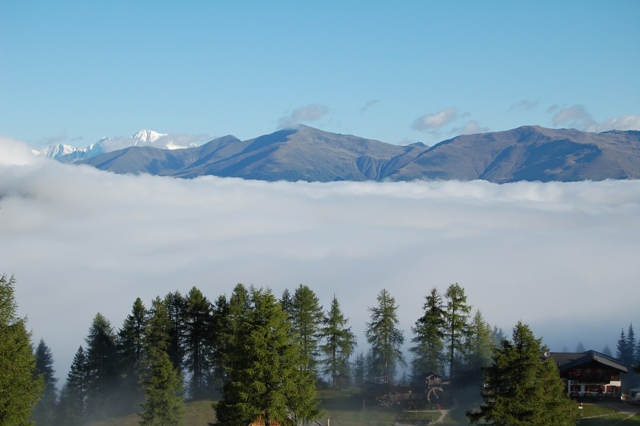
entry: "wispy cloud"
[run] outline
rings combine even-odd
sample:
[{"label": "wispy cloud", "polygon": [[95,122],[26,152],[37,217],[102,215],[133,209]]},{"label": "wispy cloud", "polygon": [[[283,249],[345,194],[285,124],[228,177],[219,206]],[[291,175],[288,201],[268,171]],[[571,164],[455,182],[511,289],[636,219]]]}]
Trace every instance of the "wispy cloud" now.
[{"label": "wispy cloud", "polygon": [[558,109],[555,113],[552,119],[553,126],[568,126],[584,130],[595,125],[595,123],[590,115],[582,105],[574,105],[574,106]]},{"label": "wispy cloud", "polygon": [[368,110],[380,102],[378,99],[373,99],[368,101],[367,101],[364,106],[360,109],[361,114],[362,113]]},{"label": "wispy cloud", "polygon": [[441,110],[435,113],[428,114],[418,117],[413,121],[412,128],[419,131],[437,130],[451,123],[457,119],[458,113],[457,109],[454,107]]},{"label": "wispy cloud", "polygon": [[329,110],[326,106],[314,103],[296,108],[288,115],[280,118],[278,124],[279,128],[294,128],[303,122],[311,122],[319,120],[327,114]]},{"label": "wispy cloud", "polygon": [[491,130],[487,127],[482,126],[475,120],[470,120],[462,127],[457,127],[453,128],[451,132],[452,134],[461,135],[473,134],[489,132]]},{"label": "wispy cloud", "polygon": [[519,102],[511,105],[509,108],[508,112],[528,112],[534,109],[539,105],[539,101],[522,100]]},{"label": "wispy cloud", "polygon": [[[481,310],[489,322],[509,330],[518,320],[526,321],[552,348],[573,347],[579,342],[600,350],[604,342],[612,348],[621,328],[637,318],[637,301],[627,296],[636,292],[638,242],[640,238],[640,181],[491,184],[486,182],[318,183],[263,182],[205,177],[186,181],[164,177],[118,175],[30,156],[28,147],[6,139],[0,142],[0,242],[3,271],[17,278],[16,295],[21,315],[27,315],[35,339],[44,338],[53,351],[58,374],[64,378],[78,345],[82,344],[94,315],[100,311],[119,328],[137,296],[148,304],[154,296],[177,290],[186,293],[195,284],[211,299],[230,291],[237,282],[271,287],[277,295],[304,282],[314,290],[326,308],[335,292],[359,340],[359,349],[366,350],[363,330],[378,290],[388,288],[401,307],[399,321],[407,336],[420,313],[425,294],[436,285],[442,292],[450,282],[459,282],[467,291],[469,303]],[[610,282],[606,298],[594,297]],[[585,315],[585,312],[616,312],[616,315]]]}]

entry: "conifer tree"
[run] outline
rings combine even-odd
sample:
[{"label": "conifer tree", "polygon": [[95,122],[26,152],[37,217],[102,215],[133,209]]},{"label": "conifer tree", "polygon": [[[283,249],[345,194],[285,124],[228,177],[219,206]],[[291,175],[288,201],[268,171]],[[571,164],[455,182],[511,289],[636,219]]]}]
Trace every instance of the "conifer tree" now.
[{"label": "conifer tree", "polygon": [[171,337],[170,332],[173,326],[170,319],[166,304],[157,297],[152,303],[149,318],[146,324],[145,335],[144,371],[142,377],[142,385],[146,396],[141,406],[143,410],[139,424],[159,426],[182,425],[184,421],[184,409],[182,377],[175,367],[169,356],[168,351],[171,346]]},{"label": "conifer tree", "polygon": [[87,362],[84,349],[80,346],[75,355],[72,364],[68,373],[66,383],[61,389],[57,413],[58,424],[68,426],[75,426],[83,424],[86,418],[86,406],[88,382],[87,375]]},{"label": "conifer tree", "polygon": [[466,348],[467,368],[473,370],[479,370],[491,363],[493,349],[492,332],[491,326],[485,321],[480,310],[477,310],[469,326],[469,334],[466,342],[467,350]]},{"label": "conifer tree", "polygon": [[36,366],[35,373],[36,377],[42,377],[44,385],[44,390],[41,398],[34,408],[31,417],[37,425],[49,425],[54,423],[56,414],[56,406],[58,394],[56,386],[57,378],[54,377],[55,371],[53,368],[54,359],[50,349],[41,338],[35,353],[36,359]]},{"label": "conifer tree", "polygon": [[353,363],[352,372],[353,370],[353,383],[357,386],[361,386],[365,383],[366,369],[366,362],[365,358],[364,353],[360,352],[356,357]]},{"label": "conifer tree", "polygon": [[143,362],[145,331],[145,324],[147,320],[147,310],[140,298],[136,298],[133,304],[131,313],[126,318],[121,329],[117,332],[117,341],[118,367],[120,379],[119,389],[117,393],[119,404],[119,411],[124,414],[136,411],[143,399],[143,391],[140,385],[141,374],[143,369]]},{"label": "conifer tree", "polygon": [[209,360],[207,356],[210,352],[210,343],[212,335],[212,305],[199,289],[193,286],[186,298],[184,333],[185,339],[186,367],[190,373],[189,386],[189,394],[192,399],[201,399],[212,396],[212,387],[209,381]]},{"label": "conifer tree", "polygon": [[291,294],[288,289],[285,289],[281,297],[281,305],[283,310],[287,315],[288,319],[291,321],[293,318],[293,298]]},{"label": "conifer tree", "polygon": [[555,362],[545,356],[546,348],[540,339],[536,339],[528,326],[520,322],[514,327],[512,341],[504,340],[499,348],[494,349],[493,364],[484,370],[484,383],[482,389],[482,405],[477,409],[467,412],[467,416],[471,423],[480,424],[523,426],[535,425],[566,426],[575,425],[574,405],[567,396]]},{"label": "conifer tree", "polygon": [[14,295],[14,287],[15,281],[13,277],[7,279],[6,275],[1,275],[0,280],[0,425],[14,425],[19,426],[32,424],[28,420],[33,408],[39,400],[44,387],[42,377],[33,375],[36,369],[36,358],[32,352],[31,339],[30,333],[26,330],[25,319],[17,317],[17,305]]},{"label": "conifer tree", "polygon": [[217,397],[224,381],[225,375],[224,362],[226,354],[226,336],[228,332],[230,311],[229,303],[225,295],[221,295],[214,304],[212,313],[211,326],[211,343],[208,355],[209,362],[211,366],[210,379],[215,389]]},{"label": "conifer tree", "polygon": [[491,335],[491,339],[494,347],[500,346],[503,340],[507,338],[502,328],[495,326],[492,329]]},{"label": "conifer tree", "polygon": [[627,353],[628,355],[627,339],[625,333],[623,329],[621,329],[621,331],[619,339],[617,342],[617,347],[616,358],[623,362],[624,363],[626,363]]},{"label": "conifer tree", "polygon": [[324,342],[320,347],[324,357],[322,361],[324,366],[323,373],[331,377],[333,386],[336,386],[336,377],[341,374],[348,374],[349,370],[349,358],[356,344],[356,340],[355,335],[351,332],[351,328],[347,327],[348,319],[345,319],[336,296],[334,295],[330,309],[325,316],[323,320],[321,331],[322,338]]},{"label": "conifer tree", "polygon": [[627,338],[626,349],[625,360],[629,366],[634,365],[636,360],[635,357],[635,351],[637,342],[636,341],[634,329],[632,324],[630,323],[627,333],[626,338]]},{"label": "conifer tree", "polygon": [[85,340],[87,345],[86,354],[87,400],[87,416],[93,420],[102,419],[108,416],[114,408],[115,403],[116,387],[118,383],[116,337],[110,322],[99,312],[95,317],[90,328],[88,336]]},{"label": "conifer tree", "polygon": [[[238,337],[230,341],[229,354],[226,367],[228,376],[224,383],[222,400],[214,406],[216,413],[216,424],[228,426],[243,426],[261,418],[265,424],[275,421],[281,424],[297,423],[310,420],[319,413],[316,408],[314,380],[310,372],[306,369],[300,341],[291,334],[291,327],[280,303],[269,290],[265,291],[251,288],[248,309],[234,319],[237,323],[233,325]],[[234,305],[234,295],[230,300]]]},{"label": "conifer tree", "polygon": [[404,341],[404,336],[402,330],[398,329],[398,324],[397,313],[398,305],[395,304],[395,300],[385,288],[377,295],[378,306],[369,308],[371,315],[371,320],[367,325],[365,332],[368,342],[371,346],[372,364],[371,366],[376,375],[384,377],[385,382],[393,383],[395,376],[398,363],[405,366],[405,362],[400,348]]},{"label": "conifer tree", "polygon": [[455,368],[454,367],[458,359],[464,358],[466,348],[465,343],[469,330],[469,317],[471,310],[471,306],[467,304],[467,297],[462,287],[459,284],[455,283],[449,286],[444,296],[446,301],[445,316],[445,335],[447,339],[448,359],[451,379],[453,380]]},{"label": "conifer tree", "polygon": [[301,284],[294,293],[292,300],[292,310],[291,315],[292,331],[299,340],[302,350],[303,358],[306,359],[306,369],[315,373],[317,361],[317,348],[321,325],[323,318],[322,306],[319,304],[319,300],[313,291],[307,286]]},{"label": "conifer tree", "polygon": [[186,349],[185,346],[185,323],[184,319],[186,308],[186,299],[177,291],[166,295],[164,299],[166,310],[171,326],[169,333],[170,339],[169,347],[167,351],[172,362],[177,371],[182,374]]},{"label": "conifer tree", "polygon": [[433,372],[442,373],[443,368],[445,325],[445,312],[441,297],[436,288],[433,288],[427,297],[423,306],[424,313],[416,322],[412,330],[414,334],[412,341],[416,345],[409,349],[414,355],[412,362],[412,374],[414,378],[423,373]]}]

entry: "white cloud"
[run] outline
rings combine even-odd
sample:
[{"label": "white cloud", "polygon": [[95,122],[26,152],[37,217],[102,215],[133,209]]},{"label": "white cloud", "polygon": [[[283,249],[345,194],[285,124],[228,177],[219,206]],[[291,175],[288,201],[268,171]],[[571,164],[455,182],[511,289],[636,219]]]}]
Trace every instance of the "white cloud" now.
[{"label": "white cloud", "polygon": [[279,119],[279,128],[294,128],[303,122],[310,122],[319,120],[326,115],[329,111],[326,106],[319,104],[311,104],[299,107],[293,110],[290,114]]},{"label": "white cloud", "polygon": [[612,118],[605,120],[605,121],[594,126],[590,131],[600,132],[604,131],[613,130],[640,130],[640,115],[626,115],[620,117]]},{"label": "white cloud", "polygon": [[[444,291],[451,282],[459,282],[467,291],[469,303],[481,310],[489,322],[509,330],[519,319],[526,322],[555,349],[581,342],[588,347],[614,346],[619,330],[637,317],[637,264],[640,236],[640,181],[491,184],[486,182],[316,183],[263,182],[207,177],[185,181],[164,177],[115,175],[90,168],[45,160],[34,162],[16,161],[0,163],[0,249],[3,272],[17,277],[16,294],[21,315],[27,315],[36,341],[42,337],[53,350],[58,376],[65,377],[77,347],[82,344],[94,315],[100,311],[118,328],[139,296],[148,305],[153,297],[177,290],[186,293],[195,284],[210,299],[231,291],[236,282],[271,287],[276,295],[303,282],[313,288],[326,308],[335,292],[359,340],[359,350],[367,351],[362,332],[378,290],[388,288],[400,306],[400,324],[409,340],[411,327],[420,314],[424,296],[435,286]],[[3,139],[0,158],[13,151],[12,158],[23,158],[25,147]]]},{"label": "white cloud", "polygon": [[573,127],[577,129],[592,132],[601,132],[611,130],[640,130],[640,115],[626,115],[618,117],[610,118],[600,123],[594,120],[589,112],[581,105],[576,105],[560,109],[556,104],[547,110],[555,113],[552,120],[554,126],[562,126]]},{"label": "white cloud", "polygon": [[8,166],[12,165],[16,166],[33,164],[38,161],[38,159],[33,151],[24,143],[8,137],[0,136],[0,166]]},{"label": "white cloud", "polygon": [[412,125],[412,128],[419,131],[439,129],[449,124],[457,119],[458,112],[456,108],[452,107],[447,109],[442,110],[435,113],[424,115],[415,119]]}]

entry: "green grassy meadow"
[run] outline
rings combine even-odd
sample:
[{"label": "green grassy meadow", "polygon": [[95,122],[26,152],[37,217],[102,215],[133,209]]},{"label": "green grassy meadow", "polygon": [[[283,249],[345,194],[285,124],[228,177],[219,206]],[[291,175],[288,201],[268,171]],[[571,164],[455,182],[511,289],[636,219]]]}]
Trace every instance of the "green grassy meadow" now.
[{"label": "green grassy meadow", "polygon": [[[331,426],[390,426],[397,422],[401,424],[420,426],[431,424],[441,418],[438,424],[447,425],[468,425],[465,415],[466,411],[480,402],[475,389],[472,390],[461,390],[456,399],[457,403],[442,417],[443,412],[435,411],[405,412],[400,409],[384,409],[371,403],[364,403],[357,390],[347,391],[324,390],[317,393],[320,400],[319,408],[324,413],[316,419],[325,426],[329,417]],[[626,404],[621,403],[603,406],[592,404],[583,405],[583,409],[576,411],[580,426],[614,426],[640,425],[640,410]],[[216,419],[212,407],[212,401],[196,401],[186,403],[185,410],[185,426],[205,426]],[[135,413],[124,417],[107,419],[102,421],[90,423],[85,426],[137,426],[139,418]]]}]

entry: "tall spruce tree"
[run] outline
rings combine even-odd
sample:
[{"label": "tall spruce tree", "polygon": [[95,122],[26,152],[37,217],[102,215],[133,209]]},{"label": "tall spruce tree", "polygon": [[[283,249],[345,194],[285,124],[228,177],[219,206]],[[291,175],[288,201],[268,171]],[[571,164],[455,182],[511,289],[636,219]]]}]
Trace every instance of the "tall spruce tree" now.
[{"label": "tall spruce tree", "polygon": [[237,332],[237,337],[230,342],[227,370],[228,376],[224,383],[222,400],[215,405],[216,417],[216,424],[228,426],[243,426],[260,418],[267,425],[276,422],[283,424],[295,424],[310,420],[317,415],[314,380],[310,372],[305,367],[305,362],[300,341],[292,335],[290,324],[280,302],[275,298],[269,290],[265,291],[251,288],[248,310],[233,320],[238,322],[233,327]]},{"label": "tall spruce tree", "polygon": [[460,364],[460,360],[464,359],[466,346],[465,342],[469,332],[469,317],[471,310],[471,306],[467,304],[467,297],[464,290],[457,282],[449,286],[444,296],[445,300],[445,334],[447,342],[449,369],[450,376],[453,381],[455,370],[455,365]]},{"label": "tall spruce tree", "polygon": [[308,286],[301,284],[295,291],[292,300],[292,310],[291,315],[292,331],[294,335],[299,340],[302,351],[303,358],[306,359],[305,368],[315,374],[317,361],[317,348],[321,325],[323,318],[322,306],[319,304],[319,300],[315,294]]},{"label": "tall spruce tree", "polygon": [[540,339],[536,339],[528,326],[520,322],[514,327],[512,341],[504,340],[499,348],[494,349],[493,364],[484,370],[484,381],[482,389],[482,403],[478,409],[467,412],[467,416],[471,423],[484,424],[520,426],[542,425],[557,426],[568,426],[576,424],[574,405],[566,395],[563,382],[560,377],[556,363],[552,359],[545,356],[546,348]]},{"label": "tall spruce tree", "polygon": [[1,275],[0,280],[0,425],[14,425],[19,426],[31,424],[29,418],[32,409],[39,400],[44,386],[42,377],[34,375],[36,368],[36,358],[32,352],[31,335],[27,330],[25,324],[25,319],[17,316],[17,305],[14,294],[15,279]]},{"label": "tall spruce tree", "polygon": [[35,355],[36,357],[36,364],[35,375],[42,378],[44,385],[44,390],[40,400],[33,409],[31,418],[38,425],[49,425],[54,424],[56,415],[57,401],[58,394],[56,384],[58,379],[54,377],[55,371],[53,367],[54,362],[52,353],[50,349],[46,344],[42,338],[36,349]]},{"label": "tall spruce tree", "polygon": [[344,316],[340,308],[339,301],[334,294],[330,308],[323,319],[321,333],[323,344],[319,347],[324,356],[322,360],[323,367],[323,374],[327,375],[331,378],[333,387],[337,386],[336,378],[341,374],[349,375],[349,359],[353,350],[356,345],[356,340],[355,335],[351,332],[351,328],[347,327],[348,321]]},{"label": "tall spruce tree", "polygon": [[186,308],[186,301],[180,292],[176,291],[166,295],[164,301],[166,308],[167,314],[171,324],[171,328],[169,332],[170,340],[169,347],[167,351],[172,362],[177,371],[182,374],[183,370],[186,349],[185,346],[185,323],[184,319]]},{"label": "tall spruce tree", "polygon": [[184,424],[184,408],[182,376],[169,357],[168,351],[171,347],[171,335],[172,325],[166,304],[161,299],[157,298],[153,300],[145,330],[145,341],[144,364],[145,368],[142,377],[142,385],[145,395],[144,401],[141,405],[142,409],[140,425],[166,426],[173,425],[178,426]]},{"label": "tall spruce tree", "polygon": [[67,376],[66,382],[62,388],[60,394],[57,413],[57,424],[68,426],[76,426],[85,423],[86,417],[86,408],[88,381],[87,374],[87,361],[85,351],[81,345],[77,350]]},{"label": "tall spruce tree", "polygon": [[414,356],[412,363],[412,374],[414,378],[423,373],[433,372],[442,373],[443,369],[445,324],[445,311],[441,297],[436,288],[433,288],[430,293],[426,298],[423,308],[424,313],[416,322],[412,330],[414,336],[411,341],[416,344],[410,350]]},{"label": "tall spruce tree", "polygon": [[185,366],[190,374],[189,383],[189,394],[192,399],[197,400],[213,396],[214,387],[209,374],[210,366],[209,359],[212,333],[213,306],[198,288],[193,287],[186,297],[185,314],[185,345],[186,359]]},{"label": "tall spruce tree", "polygon": [[136,298],[132,307],[132,311],[125,320],[122,327],[118,332],[117,338],[118,367],[121,380],[118,392],[121,412],[126,413],[136,411],[143,399],[143,393],[140,383],[141,374],[143,369],[143,362],[145,331],[145,325],[147,318],[147,310],[140,298]]},{"label": "tall spruce tree", "polygon": [[626,336],[627,340],[626,347],[625,361],[628,362],[629,366],[635,364],[636,359],[635,355],[635,351],[637,343],[636,341],[635,334],[632,323],[630,323],[628,329]]},{"label": "tall spruce tree", "polygon": [[88,336],[85,340],[87,345],[86,354],[87,398],[87,415],[92,420],[103,419],[111,414],[116,405],[115,401],[118,379],[116,337],[110,322],[101,313],[97,313],[92,322]]},{"label": "tall spruce tree", "polygon": [[627,343],[627,339],[625,333],[623,329],[621,329],[620,337],[619,338],[617,342],[616,353],[616,358],[623,362],[624,363],[626,363],[628,351]]},{"label": "tall spruce tree", "polygon": [[398,328],[398,322],[397,315],[398,305],[395,304],[395,300],[385,288],[377,296],[378,306],[369,308],[371,315],[371,321],[367,323],[365,332],[368,343],[371,345],[372,365],[372,369],[378,377],[382,376],[385,382],[393,383],[397,369],[398,364],[406,365],[400,348],[404,341],[403,331]]}]

